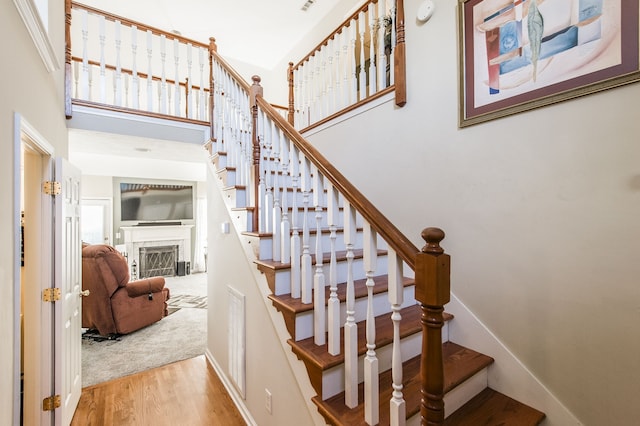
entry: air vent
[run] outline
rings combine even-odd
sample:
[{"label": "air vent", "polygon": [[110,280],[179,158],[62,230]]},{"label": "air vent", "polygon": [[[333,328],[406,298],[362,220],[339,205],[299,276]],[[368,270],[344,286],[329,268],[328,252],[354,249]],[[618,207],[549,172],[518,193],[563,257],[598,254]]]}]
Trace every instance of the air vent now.
[{"label": "air vent", "polygon": [[307,0],[301,8],[302,11],[306,11],[314,4],[315,0]]}]

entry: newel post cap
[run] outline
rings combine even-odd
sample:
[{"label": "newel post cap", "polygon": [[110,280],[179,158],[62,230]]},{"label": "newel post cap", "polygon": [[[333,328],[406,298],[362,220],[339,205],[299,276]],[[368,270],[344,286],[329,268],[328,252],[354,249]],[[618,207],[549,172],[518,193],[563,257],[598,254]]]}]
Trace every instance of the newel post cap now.
[{"label": "newel post cap", "polygon": [[260,86],[261,78],[257,75],[253,75],[252,78],[253,83],[250,89],[251,106],[252,108],[256,106],[256,97],[259,96],[263,97],[263,89],[261,85]]},{"label": "newel post cap", "polygon": [[426,244],[416,256],[415,281],[416,279],[415,297],[421,304],[429,306],[442,306],[450,301],[450,256],[444,253],[444,249],[439,245],[445,235],[444,231],[438,228],[427,228],[422,231],[422,236]]}]

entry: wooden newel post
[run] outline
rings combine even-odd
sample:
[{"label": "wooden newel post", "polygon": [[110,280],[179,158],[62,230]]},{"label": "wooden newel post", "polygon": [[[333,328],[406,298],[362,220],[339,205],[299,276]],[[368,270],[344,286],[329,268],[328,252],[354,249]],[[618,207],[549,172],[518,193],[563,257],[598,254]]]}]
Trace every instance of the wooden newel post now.
[{"label": "wooden newel post", "polygon": [[209,37],[209,50],[208,55],[210,72],[209,81],[209,111],[210,135],[210,139],[207,143],[207,148],[210,155],[214,155],[213,148],[213,144],[217,141],[215,133],[215,126],[214,119],[215,115],[214,102],[214,71],[213,60],[214,52],[217,52],[217,47],[214,37]]},{"label": "wooden newel post", "polygon": [[294,111],[295,113],[294,104],[294,75],[293,62],[289,62],[288,74],[287,75],[289,87],[289,93],[288,116],[288,122],[294,127]]},{"label": "wooden newel post", "polygon": [[416,288],[415,295],[416,299],[421,305],[422,312],[421,316],[422,334],[423,339],[421,361],[421,392],[422,398],[420,410],[421,414],[421,425],[442,425],[444,421],[444,373],[442,343],[442,334],[444,305],[450,301],[450,257],[440,246],[440,241],[444,240],[445,232],[438,228],[425,228],[422,233],[422,237],[427,243],[416,256]]},{"label": "wooden newel post", "polygon": [[72,96],[72,77],[71,72],[72,68],[71,35],[72,3],[71,0],[65,0],[65,115],[67,119],[72,118],[72,104],[71,100]]},{"label": "wooden newel post", "polygon": [[404,5],[402,0],[397,0],[396,9],[396,45],[394,49],[394,69],[395,101],[396,105],[401,107],[405,105],[407,100],[406,83],[406,65],[405,26]]},{"label": "wooden newel post", "polygon": [[260,84],[261,78],[255,74],[252,78],[253,83],[250,89],[250,96],[252,119],[252,134],[253,158],[252,177],[255,208],[252,215],[252,224],[254,233],[259,231],[259,211],[261,206],[258,205],[259,201],[260,160],[260,143],[258,133],[258,108],[256,99],[263,96],[263,89]]}]

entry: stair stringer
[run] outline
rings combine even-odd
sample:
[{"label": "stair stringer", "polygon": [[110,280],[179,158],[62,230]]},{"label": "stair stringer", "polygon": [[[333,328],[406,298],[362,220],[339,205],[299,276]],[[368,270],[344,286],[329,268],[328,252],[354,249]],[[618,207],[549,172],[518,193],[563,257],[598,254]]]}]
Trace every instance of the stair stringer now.
[{"label": "stair stringer", "polygon": [[546,414],[545,425],[578,425],[582,424],[557,398],[498,338],[491,330],[474,315],[472,311],[457,298],[452,291],[450,301],[445,307],[446,311],[455,316],[449,327],[449,334],[450,340],[463,346],[468,347],[494,358],[495,362],[488,368],[488,386],[493,389],[539,410]]},{"label": "stair stringer", "polygon": [[[233,197],[226,197],[223,190],[229,186],[223,180],[219,179],[215,166],[208,161],[208,181],[210,185],[212,180],[216,182],[216,192],[219,198],[212,201],[224,204],[226,212],[226,219],[231,225],[229,230],[239,242],[244,253],[247,269],[253,276],[256,287],[260,293],[260,298],[268,313],[275,331],[278,337],[279,345],[295,379],[302,398],[305,402],[308,413],[316,426],[326,425],[325,421],[312,400],[316,393],[312,386],[305,366],[291,350],[287,342],[290,337],[282,315],[273,306],[267,296],[271,293],[265,275],[259,271],[254,262],[258,257],[257,238],[243,234],[250,222],[250,218],[240,212],[232,202]],[[207,357],[218,373],[224,375],[223,383],[237,404],[241,405],[240,410],[245,415],[256,417],[247,406],[244,399],[232,384],[231,380],[224,371],[220,371],[220,366],[207,347]],[[220,224],[217,222],[215,229],[220,233]],[[287,404],[279,402],[280,409]],[[259,407],[265,404],[258,404]]]}]

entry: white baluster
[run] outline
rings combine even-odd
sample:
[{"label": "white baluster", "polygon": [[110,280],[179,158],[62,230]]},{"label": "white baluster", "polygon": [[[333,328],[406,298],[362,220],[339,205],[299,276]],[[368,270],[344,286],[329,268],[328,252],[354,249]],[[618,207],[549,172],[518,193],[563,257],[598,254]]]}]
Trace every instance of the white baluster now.
[{"label": "white baluster", "polygon": [[168,114],[167,107],[167,94],[166,71],[166,37],[163,33],[160,38],[160,44],[161,66],[161,75],[160,98],[160,113],[164,114]]},{"label": "white baluster", "polygon": [[[175,64],[174,73],[174,116],[182,116],[181,111],[180,105],[181,101],[179,73],[179,67],[180,55],[179,53],[180,47],[178,39],[174,39],[173,42],[174,66]],[[220,114],[222,114],[223,108],[220,108]]]},{"label": "white baluster", "polygon": [[358,90],[357,67],[356,53],[357,33],[357,22],[354,18],[351,22],[350,31],[351,34],[350,45],[351,69],[350,99],[349,105],[355,104],[358,100]]},{"label": "white baluster", "polygon": [[147,29],[147,55],[148,59],[147,72],[147,111],[153,112],[153,92],[152,87],[153,83],[152,66],[153,45],[152,42],[152,31]]},{"label": "white baluster", "polygon": [[310,167],[308,159],[301,154],[300,156],[301,166],[301,189],[303,193],[303,216],[302,220],[303,228],[303,243],[301,262],[301,282],[302,287],[301,291],[302,299],[302,303],[308,304],[312,302],[312,289],[313,285],[312,270],[312,265],[310,253],[310,240],[308,220],[309,194],[311,187]]},{"label": "white baluster", "polygon": [[272,123],[272,138],[274,163],[273,178],[273,194],[274,198],[273,213],[272,239],[273,247],[273,261],[281,261],[281,231],[282,213],[280,201],[280,189],[279,185],[281,165],[280,164],[280,132],[279,128],[275,126],[275,123]]},{"label": "white baluster", "polygon": [[386,70],[387,60],[385,52],[385,33],[386,29],[385,24],[385,1],[378,1],[378,27],[377,58],[378,80],[378,90],[381,90],[387,87]]},{"label": "white baluster", "polygon": [[131,43],[132,52],[132,108],[139,109],[139,98],[140,94],[139,89],[139,78],[137,68],[137,28],[135,25],[131,27],[131,34],[132,44]]},{"label": "white baluster", "polygon": [[79,70],[79,62],[77,61],[73,61],[73,67],[74,87],[74,97],[79,100],[80,96],[78,89],[79,77],[80,79]]},{"label": "white baluster", "polygon": [[375,274],[377,263],[377,236],[375,231],[367,221],[364,225],[364,266],[366,277],[366,285],[368,294],[367,299],[366,330],[366,344],[367,350],[364,362],[364,388],[365,422],[370,425],[376,425],[379,420],[379,410],[378,406],[379,398],[379,388],[378,361],[375,350],[375,338],[376,334],[373,304],[373,288],[375,284],[373,278]]},{"label": "white baluster", "polygon": [[344,27],[342,32],[335,35],[334,40],[334,71],[335,75],[334,92],[334,112],[341,110],[343,108],[342,103],[341,73],[342,62],[340,54],[342,49],[341,43],[342,41],[342,35],[344,32]]},{"label": "white baluster", "polygon": [[[288,193],[290,170],[289,140],[285,137],[283,137],[281,145],[281,155],[282,187],[282,199],[281,203],[282,209],[281,236],[281,263],[291,263],[291,244],[290,240],[291,232],[291,227],[289,219],[287,197],[288,199]],[[292,216],[295,216],[299,212],[292,210]]]},{"label": "white baluster", "polygon": [[266,233],[265,217],[266,219],[265,204],[266,189],[265,176],[266,157],[265,157],[267,149],[264,143],[264,123],[266,119],[264,113],[261,109],[258,109],[258,123],[257,121],[258,129],[258,138],[261,149],[261,153],[258,189],[258,195],[259,233]]},{"label": "white baluster", "polygon": [[265,127],[265,154],[264,158],[265,168],[265,182],[266,186],[265,205],[265,233],[273,233],[273,225],[274,221],[273,216],[273,181],[274,177],[272,173],[273,164],[272,161],[272,133],[271,129],[274,124],[270,121],[266,121],[264,125]]},{"label": "white baluster", "polygon": [[82,99],[87,100],[91,100],[90,90],[89,75],[88,52],[87,48],[88,36],[88,13],[86,10],[82,10],[82,28],[83,50],[81,88],[82,95]]},{"label": "white baluster", "polygon": [[103,14],[99,19],[99,30],[100,52],[100,72],[99,83],[100,97],[99,99],[101,103],[106,104],[106,73],[105,50],[106,33],[105,24],[106,19]]},{"label": "white baluster", "polygon": [[115,88],[116,88],[115,93],[114,102],[116,106],[122,106],[122,94],[123,90],[122,85],[121,58],[121,23],[118,19],[115,22],[115,39],[116,53]]},{"label": "white baluster", "polygon": [[327,82],[326,99],[327,110],[325,116],[326,117],[330,116],[335,111],[334,98],[333,78],[334,68],[334,48],[333,50],[334,39],[332,38],[328,40],[327,45],[324,50],[326,51],[327,59],[327,66],[325,72]]},{"label": "white baluster", "polygon": [[365,14],[362,10],[359,14],[358,22],[359,36],[360,36],[359,43],[360,55],[359,70],[358,79],[359,77],[358,96],[357,101],[362,100],[367,97],[366,90],[366,75],[365,68],[366,70],[365,59],[365,35],[366,29]]},{"label": "white baluster", "polygon": [[[332,355],[338,355],[340,351],[340,302],[337,295],[338,286],[337,277],[336,243],[338,222],[339,206],[339,194],[332,184],[328,184],[327,201],[327,217],[330,233],[330,266],[329,279],[330,293],[327,310],[328,320],[328,352]],[[317,238],[321,238],[318,234]]]},{"label": "white baluster", "polygon": [[189,95],[187,99],[188,118],[193,118],[192,101],[193,94],[192,93],[192,44],[187,42],[187,92]]},{"label": "white baluster", "polygon": [[291,298],[301,298],[301,277],[300,262],[301,250],[298,222],[298,211],[297,202],[298,190],[299,168],[299,159],[297,149],[293,141],[290,141],[290,167],[292,182],[292,205],[291,226],[292,234],[290,242],[291,268]]},{"label": "white baluster", "polygon": [[355,319],[355,289],[353,268],[354,252],[354,247],[356,235],[356,211],[346,200],[344,203],[344,238],[346,247],[347,269],[346,312],[346,321],[344,326],[345,376],[345,404],[350,408],[355,408],[358,404],[358,348],[357,325]]},{"label": "white baluster", "polygon": [[394,58],[395,50],[397,38],[396,29],[396,6],[392,6],[390,14],[392,18],[392,22],[391,26],[392,30],[391,35],[391,49],[390,60],[391,64],[390,69],[390,84],[395,84],[395,80],[394,71],[395,73]]},{"label": "white baluster", "polygon": [[314,341],[316,345],[322,345],[326,343],[326,319],[325,296],[325,278],[323,268],[323,262],[322,233],[321,226],[323,206],[322,205],[324,189],[322,177],[316,167],[312,166],[313,199],[315,208],[316,230],[315,270],[314,279]]},{"label": "white baluster", "polygon": [[390,422],[391,426],[397,426],[404,425],[406,421],[406,406],[402,391],[403,387],[403,378],[401,348],[400,333],[400,323],[402,318],[400,312],[404,300],[403,273],[403,263],[394,250],[388,249],[388,296],[392,311],[391,320],[392,320],[394,333],[392,351],[392,385],[393,389],[392,396],[390,400]]},{"label": "white baluster", "polygon": [[199,54],[200,81],[199,95],[198,100],[199,100],[198,119],[202,120],[206,120],[205,109],[205,100],[206,98],[204,88],[205,88],[204,71],[205,62],[204,58],[204,54],[205,50],[202,48],[198,48]]},{"label": "white baluster", "polygon": [[353,55],[353,51],[350,50],[350,35],[353,29],[351,26],[343,29],[341,38],[342,50],[343,73],[342,92],[343,90],[341,107],[345,108],[350,105],[350,100],[351,96],[350,91],[351,86],[350,81],[350,66],[352,65]]},{"label": "white baluster", "polygon": [[369,86],[369,97],[377,92],[376,75],[377,75],[376,64],[375,44],[374,43],[376,31],[376,27],[377,19],[375,19],[375,9],[373,4],[371,4],[368,10],[368,15],[370,31],[369,56],[369,68],[368,72]]},{"label": "white baluster", "polygon": [[310,107],[310,89],[309,70],[311,67],[311,63],[307,60],[303,68],[304,75],[303,88],[303,93],[304,101],[302,114],[303,118],[300,127],[303,128],[310,125],[309,109]]},{"label": "white baluster", "polygon": [[124,73],[126,74],[123,75],[124,79],[124,105],[125,107],[129,107],[129,74]]}]

